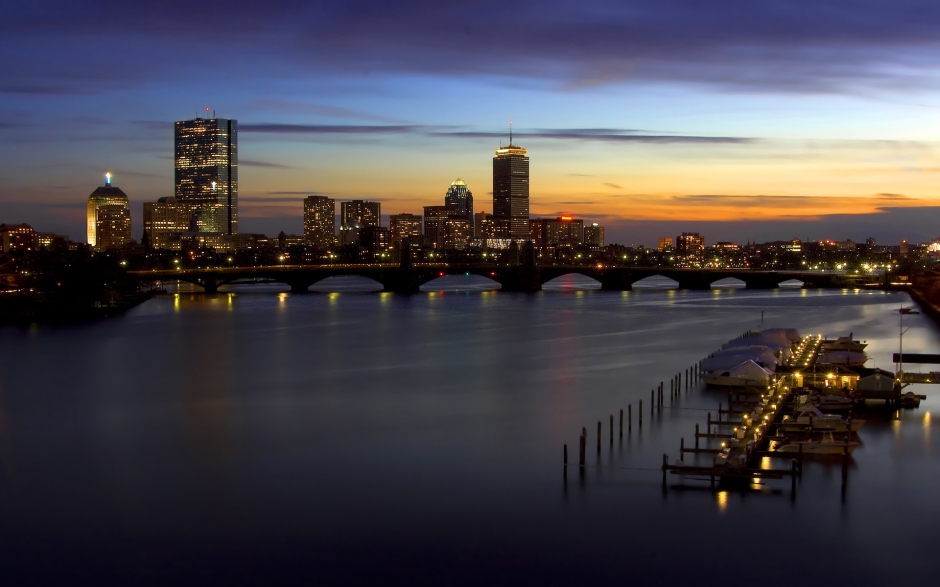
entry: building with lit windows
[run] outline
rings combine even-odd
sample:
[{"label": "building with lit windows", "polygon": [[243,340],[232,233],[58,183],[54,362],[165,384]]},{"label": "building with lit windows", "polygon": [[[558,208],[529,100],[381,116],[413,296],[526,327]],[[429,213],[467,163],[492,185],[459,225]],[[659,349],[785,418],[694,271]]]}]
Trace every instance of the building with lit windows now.
[{"label": "building with lit windows", "polygon": [[668,252],[673,250],[673,239],[670,237],[664,237],[659,239],[657,250],[661,253]]},{"label": "building with lit windows", "polygon": [[341,202],[341,224],[358,224],[362,227],[369,226],[381,226],[381,207],[379,202],[358,200],[351,201]]},{"label": "building with lit windows", "polygon": [[583,238],[584,244],[591,245],[595,245],[599,247],[604,247],[605,239],[604,228],[597,223],[593,223],[589,226],[583,228]]},{"label": "building with lit windows", "polygon": [[89,196],[86,209],[87,243],[97,250],[104,250],[123,247],[131,241],[131,220],[128,198],[124,192],[111,184],[111,173],[106,173],[106,186],[99,187]]},{"label": "building with lit windows", "polygon": [[178,202],[191,206],[198,231],[234,235],[238,233],[238,168],[237,145],[237,121],[217,118],[207,119],[197,118],[193,120],[175,122],[174,129],[175,155],[175,196]]},{"label": "building with lit windows", "polygon": [[493,218],[499,231],[503,233],[499,237],[520,240],[529,239],[529,160],[526,149],[512,144],[512,139],[510,133],[510,145],[495,150],[493,161]]},{"label": "building with lit windows", "polygon": [[447,206],[424,206],[424,234],[427,239],[430,246],[434,248],[444,248],[444,233],[446,221],[449,217],[450,211]]},{"label": "building with lit windows", "polygon": [[392,245],[397,245],[407,239],[412,239],[412,243],[419,241],[422,234],[422,216],[406,213],[390,215],[389,220],[390,241]]},{"label": "building with lit windows", "polygon": [[444,223],[443,248],[462,250],[468,247],[473,236],[474,227],[472,219],[452,215],[447,217]]},{"label": "building with lit windows", "polygon": [[529,236],[537,247],[573,246],[583,244],[583,220],[564,215],[553,219],[549,218],[541,218],[533,219],[529,222],[530,230]]},{"label": "building with lit windows", "polygon": [[307,244],[318,249],[327,249],[335,245],[335,201],[329,197],[312,195],[304,198],[304,236]]},{"label": "building with lit windows", "polygon": [[684,232],[676,238],[675,251],[677,256],[685,263],[695,266],[700,265],[703,259],[705,248],[705,238],[698,233],[690,232]]},{"label": "building with lit windows", "polygon": [[2,243],[2,252],[7,253],[7,252],[20,250],[25,251],[31,251],[36,249],[39,245],[37,235],[32,227],[27,224],[0,224],[0,243]]},{"label": "building with lit windows", "polygon": [[146,202],[143,206],[143,217],[144,231],[150,247],[156,249],[171,249],[170,243],[173,234],[183,233],[191,231],[192,210],[190,205],[179,203],[175,197],[164,197],[155,202]]}]

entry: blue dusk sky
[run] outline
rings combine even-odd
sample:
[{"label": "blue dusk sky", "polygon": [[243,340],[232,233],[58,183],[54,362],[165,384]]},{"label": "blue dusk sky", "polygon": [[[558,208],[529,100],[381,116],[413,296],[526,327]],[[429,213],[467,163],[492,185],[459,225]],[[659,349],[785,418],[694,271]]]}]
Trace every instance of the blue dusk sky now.
[{"label": "blue dusk sky", "polygon": [[383,213],[420,212],[423,205],[439,204],[453,179],[463,178],[473,192],[476,209],[491,211],[491,159],[513,120],[515,142],[530,150],[532,215],[572,214],[608,227],[607,242],[655,244],[656,237],[697,230],[710,242],[804,238],[862,239],[872,236],[887,244],[940,238],[940,80],[937,76],[940,4],[926,1],[771,1],[763,0],[575,2],[299,1],[47,1],[7,3],[0,10],[0,222],[24,222],[83,241],[83,202],[109,170],[132,201],[135,239],[140,237],[141,203],[173,194],[172,121],[206,115],[206,108],[238,121],[241,231],[300,233],[304,195],[380,199]]}]

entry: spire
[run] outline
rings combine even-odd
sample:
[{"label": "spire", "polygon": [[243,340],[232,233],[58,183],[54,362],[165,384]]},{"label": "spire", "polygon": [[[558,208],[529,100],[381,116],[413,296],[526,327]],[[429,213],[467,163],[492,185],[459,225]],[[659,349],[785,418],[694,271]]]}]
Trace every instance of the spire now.
[{"label": "spire", "polygon": [[509,121],[509,130],[510,146],[512,146],[512,121]]},{"label": "spire", "polygon": [[110,172],[106,172],[105,176],[106,180],[106,186],[110,186],[111,184],[111,179],[112,175]]}]

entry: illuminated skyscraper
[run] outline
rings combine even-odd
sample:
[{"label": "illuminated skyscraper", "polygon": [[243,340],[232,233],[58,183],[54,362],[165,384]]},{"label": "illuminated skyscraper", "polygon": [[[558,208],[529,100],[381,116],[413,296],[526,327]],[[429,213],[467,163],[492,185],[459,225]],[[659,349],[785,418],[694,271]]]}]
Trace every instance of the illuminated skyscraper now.
[{"label": "illuminated skyscraper", "polygon": [[406,239],[413,239],[418,240],[422,234],[422,216],[418,216],[410,213],[401,213],[403,214],[392,215],[389,217],[390,243],[396,245]]},{"label": "illuminated skyscraper", "polygon": [[328,249],[334,245],[335,237],[335,200],[324,196],[308,196],[304,201],[304,234],[306,242],[313,247],[320,249]]},{"label": "illuminated skyscraper", "polygon": [[341,202],[341,223],[346,224],[359,223],[362,227],[369,226],[381,226],[381,218],[380,203],[372,201],[352,200],[353,201]]},{"label": "illuminated skyscraper", "polygon": [[453,217],[459,217],[473,220],[473,197],[465,182],[461,179],[457,179],[451,185],[445,195],[445,204],[451,211],[450,215]]},{"label": "illuminated skyscraper", "polygon": [[444,248],[445,225],[451,210],[446,206],[424,206],[424,234],[433,248]]},{"label": "illuminated skyscraper", "polygon": [[238,233],[238,188],[237,121],[225,119],[207,119],[197,118],[193,120],[175,122],[175,195],[179,203],[191,205],[199,232],[213,232],[233,235]]},{"label": "illuminated skyscraper", "polygon": [[592,245],[596,245],[600,247],[604,247],[605,237],[604,227],[598,225],[598,223],[593,223],[589,226],[584,227],[583,231],[584,239],[583,237],[584,244]]},{"label": "illuminated skyscraper", "polygon": [[128,198],[122,190],[111,185],[111,173],[106,173],[106,185],[98,188],[89,196],[87,203],[87,243],[97,250],[106,250],[112,248],[117,248],[127,245],[131,239],[131,221]]},{"label": "illuminated skyscraper", "polygon": [[149,242],[149,246],[155,249],[169,249],[171,235],[190,231],[191,221],[191,206],[179,203],[175,197],[162,197],[156,202],[144,202],[143,207],[143,216],[144,232]]},{"label": "illuminated skyscraper", "polygon": [[529,237],[529,160],[526,149],[513,145],[510,132],[510,146],[497,148],[493,160],[493,219],[501,233],[500,237],[523,240]]}]

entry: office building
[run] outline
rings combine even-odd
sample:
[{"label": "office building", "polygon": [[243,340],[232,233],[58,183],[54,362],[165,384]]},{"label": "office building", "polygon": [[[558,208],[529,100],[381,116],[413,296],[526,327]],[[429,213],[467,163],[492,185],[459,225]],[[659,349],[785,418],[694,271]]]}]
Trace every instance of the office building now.
[{"label": "office building", "polygon": [[2,243],[2,252],[6,253],[12,251],[31,251],[36,249],[39,245],[37,235],[32,227],[27,224],[0,224],[0,243]]},{"label": "office building", "polygon": [[337,239],[338,245],[342,247],[359,244],[360,232],[363,227],[357,222],[351,222],[347,223],[341,223]]},{"label": "office building", "polygon": [[430,246],[434,248],[444,248],[444,233],[446,221],[449,217],[450,211],[447,206],[424,206],[424,234],[427,239]]},{"label": "office building", "polygon": [[499,237],[523,240],[529,238],[529,160],[526,149],[513,145],[510,133],[510,145],[496,149],[493,160],[493,216],[497,229],[502,233]]},{"label": "office building", "polygon": [[411,243],[418,243],[422,234],[422,216],[407,213],[390,215],[389,222],[390,241],[391,245],[397,245],[407,239],[411,239]]},{"label": "office building", "polygon": [[170,241],[173,234],[191,231],[192,211],[190,205],[179,203],[175,197],[164,197],[155,202],[146,202],[143,206],[143,215],[144,231],[150,247],[156,249],[170,249]]},{"label": "office building", "polygon": [[197,118],[193,120],[175,122],[174,129],[175,151],[175,196],[178,202],[190,206],[199,232],[221,233],[234,236],[238,231],[238,169],[237,146],[237,121],[217,118],[207,119]]},{"label": "office building", "polygon": [[664,237],[659,239],[658,246],[658,251],[661,253],[668,252],[673,250],[673,239],[670,237]]},{"label": "office building", "polygon": [[122,247],[128,244],[131,239],[131,221],[128,198],[124,192],[111,184],[111,174],[107,172],[105,186],[99,187],[89,196],[86,209],[87,243],[97,250],[103,250]]},{"label": "office building", "polygon": [[307,244],[318,249],[327,249],[334,246],[335,238],[335,201],[329,197],[312,195],[304,198],[304,236]]},{"label": "office building", "polygon": [[564,215],[553,219],[532,219],[529,223],[530,231],[529,236],[537,247],[573,246],[583,244],[583,220]]},{"label": "office building", "polygon": [[592,223],[591,225],[583,228],[583,240],[585,245],[595,245],[599,247],[604,247],[605,240],[604,233],[604,227],[598,225],[598,223]]},{"label": "office building", "polygon": [[463,180],[458,178],[451,185],[445,195],[445,204],[451,211],[451,216],[469,219],[473,219],[473,199],[472,194]]},{"label": "office building", "polygon": [[676,240],[675,250],[677,255],[683,264],[695,266],[699,265],[703,259],[705,247],[705,239],[699,233],[683,232]]},{"label": "office building", "polygon": [[381,217],[380,202],[357,200],[341,202],[341,224],[359,224],[360,227],[381,225]]},{"label": "office building", "polygon": [[388,228],[370,225],[362,227],[359,233],[359,245],[366,248],[369,252],[374,254],[383,252],[387,250],[390,244],[390,233]]}]

